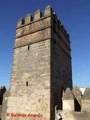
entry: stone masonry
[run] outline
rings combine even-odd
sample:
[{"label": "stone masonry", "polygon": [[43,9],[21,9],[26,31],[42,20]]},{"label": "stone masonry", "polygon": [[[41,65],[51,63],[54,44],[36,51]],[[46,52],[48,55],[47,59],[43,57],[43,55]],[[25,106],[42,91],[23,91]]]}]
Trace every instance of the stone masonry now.
[{"label": "stone masonry", "polygon": [[62,96],[63,102],[63,106],[62,104],[63,108],[61,112],[60,110],[60,114],[62,115],[62,119],[65,120],[90,120],[90,88],[86,88],[83,94],[82,93],[79,88],[73,88],[71,91],[68,87],[64,93],[63,91],[63,98]]},{"label": "stone masonry", "polygon": [[[54,120],[55,118],[55,107],[57,104],[58,108],[62,109],[62,98],[61,100],[62,95],[62,91],[66,89],[67,87],[72,88],[72,79],[71,58],[71,53],[69,35],[55,13],[49,5],[45,9],[43,17],[41,11],[39,10],[35,11],[35,14],[33,18],[29,13],[23,20],[23,18],[18,21],[16,29],[16,37],[14,51],[14,58],[12,76],[10,88],[7,99],[6,112],[4,111],[3,113],[2,120],[33,120],[35,119],[40,120]],[[20,118],[20,114],[24,116]]]}]

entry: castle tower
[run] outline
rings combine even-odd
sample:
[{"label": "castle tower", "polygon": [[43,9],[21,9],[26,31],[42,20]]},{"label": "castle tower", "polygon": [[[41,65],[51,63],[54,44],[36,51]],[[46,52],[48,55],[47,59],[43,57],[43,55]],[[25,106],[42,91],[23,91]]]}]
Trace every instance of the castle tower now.
[{"label": "castle tower", "polygon": [[1,120],[24,120],[22,119],[33,120],[35,119],[40,120],[54,120],[55,116],[54,114],[56,105],[61,108],[61,102],[62,90],[65,90],[68,86],[68,88],[72,88],[72,79],[71,58],[71,53],[69,36],[67,32],[56,15],[55,13],[50,6],[46,6],[43,16],[39,9],[35,13],[35,14],[33,18],[31,14],[28,14],[23,20],[22,18],[18,21],[16,31],[16,37],[14,51],[14,58],[13,67],[12,78],[11,82],[10,91],[7,104],[7,110],[5,118]]}]

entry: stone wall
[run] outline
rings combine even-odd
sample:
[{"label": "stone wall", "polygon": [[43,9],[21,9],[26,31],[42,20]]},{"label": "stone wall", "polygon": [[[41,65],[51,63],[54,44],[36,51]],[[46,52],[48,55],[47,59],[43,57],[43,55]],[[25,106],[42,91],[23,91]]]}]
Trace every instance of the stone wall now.
[{"label": "stone wall", "polygon": [[10,96],[8,99],[8,105],[7,112],[10,113],[21,113],[28,114],[30,113],[35,114],[39,114],[39,113],[43,115],[43,120],[48,119],[50,119],[46,116],[51,117],[46,114],[50,113],[50,75],[50,40],[44,40],[46,41],[36,43],[31,45],[29,45],[29,49],[28,50],[28,46],[21,47],[14,50],[14,60],[13,73],[11,85]]},{"label": "stone wall", "polygon": [[65,120],[90,120],[90,113],[88,112],[72,112],[68,111],[66,112],[67,111],[63,112],[65,111],[61,112],[62,116],[62,119]]},{"label": "stone wall", "polygon": [[88,111],[90,112],[90,88],[86,88],[86,89],[82,98],[82,111],[85,111],[83,112]]},{"label": "stone wall", "polygon": [[[62,117],[63,120],[89,120],[90,118],[90,96],[89,98],[90,94],[90,90],[88,87],[83,94],[81,92],[79,88],[74,88],[71,90],[68,88],[63,94],[63,108],[61,112],[60,110],[60,113]],[[76,102],[77,100],[77,104]]]},{"label": "stone wall", "polygon": [[[34,114],[34,117],[31,118],[31,116],[27,117],[26,119],[30,119],[49,120],[50,118],[50,39],[51,35],[50,20],[51,19],[50,17],[46,17],[42,19],[40,19],[40,16],[38,10],[35,14],[39,19],[39,21],[36,20],[38,20],[35,16],[35,21],[26,26],[21,26],[17,27],[16,33],[16,37],[14,53],[14,58],[13,67],[12,78],[10,87],[10,91],[7,102],[7,110],[5,116],[4,114],[6,120],[16,119],[19,120],[25,119],[24,117],[17,117],[12,117],[14,113],[15,114],[19,114],[23,115],[23,114],[27,115],[31,114],[33,116]],[[25,31],[20,33],[21,29],[22,30],[25,29]],[[26,31],[27,27],[31,28],[30,29]],[[28,31],[28,35],[27,33]],[[38,116],[39,114],[39,118]],[[36,119],[35,117],[36,115]]]},{"label": "stone wall", "polygon": [[52,35],[51,44],[51,93],[52,99],[54,106],[53,108],[55,109],[56,104],[61,110],[62,108],[62,94],[63,90],[65,90],[68,86],[68,88],[72,88],[72,72],[71,59],[71,55],[70,42],[69,40],[64,34],[61,30],[61,28],[59,26],[58,21],[59,21],[57,17],[54,14],[52,21],[52,33],[51,37]]},{"label": "stone wall", "polygon": [[66,111],[72,111],[75,112],[73,111],[77,112],[81,112],[82,110],[82,94],[79,88],[73,88],[71,91],[70,88],[68,88],[64,91],[66,92],[63,92],[63,98],[62,96],[63,102],[63,110]]}]

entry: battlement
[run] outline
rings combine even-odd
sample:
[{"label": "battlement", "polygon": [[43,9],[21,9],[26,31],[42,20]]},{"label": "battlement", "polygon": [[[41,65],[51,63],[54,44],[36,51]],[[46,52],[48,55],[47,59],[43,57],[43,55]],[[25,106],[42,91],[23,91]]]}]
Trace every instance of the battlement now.
[{"label": "battlement", "polygon": [[33,16],[30,14],[29,14],[24,18],[20,18],[17,23],[17,29],[24,26],[29,24],[33,22],[35,22],[39,20],[44,19],[46,17],[47,17],[51,16],[53,12],[52,8],[48,5],[45,9],[44,14],[41,14],[43,13],[39,10],[41,9],[39,9],[34,12],[34,16]]},{"label": "battlement", "polygon": [[79,112],[84,111],[90,111],[90,88],[86,88],[83,94],[82,93],[79,88],[73,88],[71,91],[68,87],[65,92],[63,94],[63,110],[68,111],[75,111]]},{"label": "battlement", "polygon": [[26,15],[26,17],[24,18],[20,18],[17,23],[16,32],[16,37],[17,39],[23,36],[34,33],[40,31],[50,28],[50,30],[52,30],[61,36],[65,39],[67,39],[67,42],[70,43],[69,36],[68,32],[66,30],[62,24],[60,20],[56,15],[52,8],[48,5],[48,7],[47,5],[43,13],[39,10],[39,9],[34,12],[34,16],[33,16],[30,14]]}]

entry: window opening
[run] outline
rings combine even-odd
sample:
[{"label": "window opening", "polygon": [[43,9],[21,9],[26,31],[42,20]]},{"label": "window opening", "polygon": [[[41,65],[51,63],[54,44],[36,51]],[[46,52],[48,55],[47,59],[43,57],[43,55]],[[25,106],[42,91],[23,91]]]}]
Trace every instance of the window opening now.
[{"label": "window opening", "polygon": [[26,83],[26,86],[28,86],[28,80]]}]

